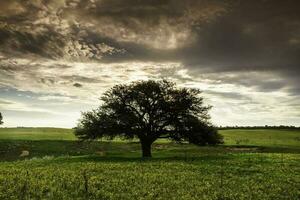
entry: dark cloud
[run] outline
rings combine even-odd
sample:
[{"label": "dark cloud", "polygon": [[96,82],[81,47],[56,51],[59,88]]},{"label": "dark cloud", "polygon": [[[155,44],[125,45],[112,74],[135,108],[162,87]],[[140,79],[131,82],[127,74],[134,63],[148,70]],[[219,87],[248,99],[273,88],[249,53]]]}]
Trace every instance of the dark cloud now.
[{"label": "dark cloud", "polygon": [[225,98],[226,99],[242,101],[252,101],[252,98],[246,95],[242,95],[241,93],[235,92],[223,92],[211,90],[206,90],[205,89],[204,94],[207,94],[220,97],[223,99]]},{"label": "dark cloud", "polygon": [[[180,63],[193,74],[191,78],[195,78],[200,74],[204,74],[208,77],[212,75],[223,83],[238,84],[243,86],[252,87],[264,92],[284,90],[293,95],[300,95],[300,79],[295,74],[300,74],[300,2],[296,0],[253,0],[249,1],[221,0],[105,0],[48,0],[24,1],[12,0],[0,2],[0,56],[9,58],[13,57],[51,59],[55,60],[62,59],[85,62],[91,60],[102,63],[138,61],[143,62],[176,62]],[[17,67],[13,67],[0,60],[1,70],[10,75],[21,69]],[[90,83],[99,81],[77,76],[64,78],[73,82]],[[40,81],[48,84],[55,83],[55,77],[41,77]],[[235,76],[222,76],[222,73],[238,74]],[[268,77],[260,76],[260,73],[269,73]],[[29,68],[28,73],[33,73],[34,69]],[[54,66],[60,68],[65,66]],[[256,74],[247,72],[258,72]]]},{"label": "dark cloud", "polygon": [[111,54],[118,51],[114,48],[103,43],[88,43],[82,36],[84,35],[81,30],[79,32],[75,22],[63,17],[62,14],[68,7],[65,1],[58,0],[48,1],[44,0],[30,1],[19,1],[13,0],[5,3],[1,2],[0,7],[0,53],[1,53],[9,57],[19,57],[34,58],[38,57],[54,59],[69,58],[74,58],[101,59],[106,54]]},{"label": "dark cloud", "polygon": [[[213,73],[217,74],[228,73],[240,73],[240,75],[228,78],[220,75],[220,81],[227,82],[256,87],[260,90],[265,92],[278,90],[289,87],[291,92],[295,95],[300,95],[300,79],[294,75],[300,73],[300,7],[300,2],[293,0],[282,1],[272,0],[266,1],[255,0],[251,1],[237,1],[232,4],[230,11],[210,23],[202,25],[201,29],[197,30],[197,40],[191,45],[180,49],[177,53],[177,57],[195,73]],[[261,79],[260,73],[269,73],[268,79]],[[254,75],[248,72],[258,72],[257,77],[250,77]]]},{"label": "dark cloud", "polygon": [[[107,18],[114,28],[111,39],[108,34],[106,41],[116,46],[121,45],[126,50],[126,54],[106,56],[103,61],[114,62],[133,60],[165,62],[164,61],[181,62],[195,74],[204,73],[236,73],[245,72],[240,75],[229,80],[221,77],[222,82],[234,83],[256,88],[261,91],[274,91],[290,87],[289,91],[299,91],[299,78],[293,75],[300,73],[300,37],[300,1],[292,0],[283,1],[275,0],[254,0],[252,1],[214,1],[211,5],[199,0],[194,6],[196,9],[200,5],[207,8],[215,8],[210,20],[206,16],[202,18],[196,15],[202,12],[190,8],[188,0],[178,6],[167,1],[153,2],[132,2],[134,6],[126,1],[114,1],[110,5],[107,0],[102,4],[95,7],[88,17],[94,17],[98,19]],[[176,49],[154,48],[139,40],[139,35],[145,38],[150,34],[154,43],[161,23],[160,19],[170,19],[163,30],[175,30],[174,26],[182,31],[187,29],[189,33],[184,45],[180,45],[180,38]],[[268,79],[260,79],[256,77],[249,77],[248,72],[260,72],[269,74]],[[125,30],[123,40],[117,37],[120,32],[114,25],[116,24]],[[134,35],[136,40],[126,40],[130,33]],[[100,30],[101,34],[95,33],[97,37],[104,34]],[[189,17],[186,17],[186,10],[189,10]],[[167,46],[167,42],[160,43]],[[152,33],[150,28],[157,32]],[[145,28],[140,24],[146,24]],[[156,13],[151,16],[151,12]],[[189,40],[194,41],[189,44]]]},{"label": "dark cloud", "polygon": [[187,38],[191,33],[190,27],[197,24],[206,22],[214,18],[220,13],[224,11],[224,2],[212,0],[211,1],[203,0],[194,1],[188,0],[183,1],[169,0],[158,1],[154,0],[149,1],[131,0],[105,0],[103,1],[97,1],[92,5],[86,1],[81,1],[65,11],[65,16],[71,16],[77,20],[83,25],[90,22],[95,32],[104,36],[113,38],[119,41],[132,41],[139,44],[145,44],[152,47],[163,48],[169,48],[176,47],[180,42],[187,43],[190,38]]},{"label": "dark cloud", "polygon": [[83,86],[82,84],[78,83],[74,83],[73,85],[74,87],[78,87],[79,88]]},{"label": "dark cloud", "polygon": [[18,49],[23,53],[32,53],[37,55],[41,55],[42,57],[53,58],[58,58],[63,56],[63,49],[65,45],[65,41],[61,39],[63,36],[57,33],[50,29],[48,29],[44,32],[36,35],[30,34],[32,33],[20,32],[15,32],[12,34],[15,40],[15,45],[12,46],[17,49]]},{"label": "dark cloud", "polygon": [[280,70],[284,68],[299,70],[299,57],[300,49],[299,45],[300,23],[300,5],[299,1],[267,1],[255,0],[253,1],[244,1],[233,5],[230,12],[213,22],[206,25],[198,32],[198,40],[191,46],[182,50],[182,54],[186,64],[197,67],[200,65],[205,66],[211,71],[218,70],[222,71],[227,70],[255,70],[276,69]]},{"label": "dark cloud", "polygon": [[92,78],[84,76],[77,75],[73,75],[71,76],[61,76],[61,78],[66,80],[77,81],[87,83],[97,83],[101,82],[101,81],[95,78]]},{"label": "dark cloud", "polygon": [[[288,89],[288,91],[291,96],[299,96],[300,94],[300,87],[292,87]],[[300,97],[296,97],[298,98]]]}]

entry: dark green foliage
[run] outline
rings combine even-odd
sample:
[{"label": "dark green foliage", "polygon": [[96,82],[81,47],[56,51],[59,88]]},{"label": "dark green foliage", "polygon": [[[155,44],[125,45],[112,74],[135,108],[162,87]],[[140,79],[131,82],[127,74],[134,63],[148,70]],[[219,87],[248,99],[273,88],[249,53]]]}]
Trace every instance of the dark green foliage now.
[{"label": "dark green foliage", "polygon": [[127,139],[131,139],[136,137],[140,140],[144,157],[151,157],[151,146],[153,142],[159,138],[168,138],[178,142],[185,141],[199,145],[214,145],[222,142],[222,139],[215,128],[208,122],[209,118],[208,111],[211,107],[203,105],[203,98],[199,96],[201,92],[197,89],[183,88],[179,88],[173,83],[165,80],[159,81],[148,80],[150,81],[140,81],[134,82],[128,85],[117,85],[105,92],[101,99],[103,103],[98,109],[88,112],[82,114],[82,118],[75,130],[76,136],[81,139],[89,139],[104,138],[112,139],[117,136],[120,136]]},{"label": "dark green foliage", "polygon": [[[223,141],[223,137],[220,133],[219,135],[218,132],[217,128],[213,127],[214,126],[209,126],[205,123],[201,121],[196,118],[192,119],[188,119],[187,124],[184,126],[189,128],[187,133],[182,135],[183,138],[191,143],[192,143],[200,145],[215,145],[220,143]],[[184,133],[184,129],[183,132],[181,133]]]},{"label": "dark green foliage", "polygon": [[0,113],[0,125],[3,124],[3,120],[2,122],[3,118],[1,112]]}]

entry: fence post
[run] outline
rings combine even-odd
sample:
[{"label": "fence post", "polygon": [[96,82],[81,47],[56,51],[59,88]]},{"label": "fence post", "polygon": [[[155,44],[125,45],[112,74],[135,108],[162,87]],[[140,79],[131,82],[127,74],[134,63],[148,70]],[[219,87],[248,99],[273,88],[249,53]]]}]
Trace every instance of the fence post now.
[{"label": "fence post", "polygon": [[83,172],[84,186],[84,191],[87,196],[88,196],[89,192],[88,183],[88,177],[85,169]]}]

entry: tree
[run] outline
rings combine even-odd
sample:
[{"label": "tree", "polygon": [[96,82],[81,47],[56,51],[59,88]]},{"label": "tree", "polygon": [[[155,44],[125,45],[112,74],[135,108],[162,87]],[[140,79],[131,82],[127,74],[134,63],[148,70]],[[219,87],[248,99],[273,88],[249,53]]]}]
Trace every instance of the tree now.
[{"label": "tree", "polygon": [[0,125],[3,124],[3,120],[2,122],[3,118],[1,112],[0,113]]},{"label": "tree", "polygon": [[217,133],[217,129],[210,124],[208,112],[210,106],[203,106],[203,99],[200,95],[201,91],[197,89],[187,88],[179,88],[172,82],[164,80],[156,81],[151,80],[147,81],[137,81],[127,85],[123,84],[117,85],[106,91],[100,99],[104,103],[97,109],[83,113],[75,130],[76,136],[81,139],[91,139],[104,138],[112,139],[117,136],[127,139],[138,138],[141,144],[143,157],[151,157],[151,146],[154,141],[160,138],[168,138],[172,140],[180,142],[185,141],[199,145],[213,145],[222,143],[222,137]]}]

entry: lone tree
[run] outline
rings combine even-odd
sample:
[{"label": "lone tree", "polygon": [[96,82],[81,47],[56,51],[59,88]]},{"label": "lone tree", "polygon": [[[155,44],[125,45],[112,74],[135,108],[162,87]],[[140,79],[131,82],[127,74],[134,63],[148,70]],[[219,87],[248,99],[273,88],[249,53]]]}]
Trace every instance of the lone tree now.
[{"label": "lone tree", "polygon": [[0,113],[0,125],[3,124],[3,120],[2,122],[3,118],[1,112]]},{"label": "lone tree", "polygon": [[90,139],[105,138],[112,139],[117,136],[127,139],[139,138],[141,144],[143,157],[151,157],[151,146],[154,141],[160,138],[168,138],[172,140],[180,142],[185,141],[199,145],[214,145],[222,142],[222,137],[218,134],[216,129],[208,122],[209,118],[208,111],[211,107],[203,105],[203,98],[199,96],[201,92],[197,89],[185,88],[179,88],[172,82],[164,80],[156,81],[151,80],[147,81],[137,81],[127,85],[123,84],[117,85],[106,91],[100,99],[104,103],[97,109],[83,113],[81,118],[75,130],[76,136],[81,139]]}]

